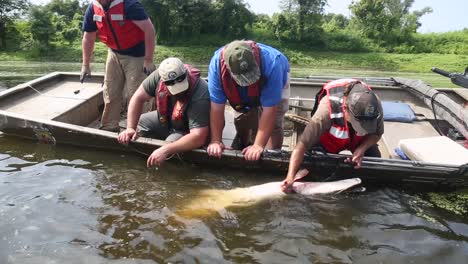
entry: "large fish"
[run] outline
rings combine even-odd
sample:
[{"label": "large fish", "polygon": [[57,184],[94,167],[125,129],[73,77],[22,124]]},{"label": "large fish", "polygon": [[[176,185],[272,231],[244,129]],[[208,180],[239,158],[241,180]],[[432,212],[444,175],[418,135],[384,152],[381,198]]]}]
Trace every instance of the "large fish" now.
[{"label": "large fish", "polygon": [[[265,200],[277,199],[288,195],[282,191],[281,186],[282,182],[271,182],[244,188],[238,188],[230,190],[204,190],[200,192],[200,196],[194,200],[179,213],[186,216],[205,215],[211,212],[220,211],[229,207],[239,207],[252,205]],[[358,178],[354,178],[330,182],[296,182],[308,174],[308,170],[302,169],[296,173],[292,187],[293,192],[302,195],[314,195],[338,193],[360,184],[362,181]]]}]

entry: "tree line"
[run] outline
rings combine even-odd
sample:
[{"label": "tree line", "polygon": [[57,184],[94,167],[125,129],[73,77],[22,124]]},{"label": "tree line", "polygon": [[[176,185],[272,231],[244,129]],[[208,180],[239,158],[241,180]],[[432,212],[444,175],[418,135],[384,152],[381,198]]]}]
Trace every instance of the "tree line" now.
[{"label": "tree line", "polygon": [[[324,9],[328,0],[281,0],[281,11],[271,16],[253,13],[246,2],[242,0],[140,0],[156,28],[158,43],[169,45],[173,44],[188,45],[221,45],[234,39],[248,38],[279,46],[295,48],[353,52],[365,52],[369,51],[409,53],[425,53],[430,52],[439,53],[468,54],[468,29],[453,32],[425,34],[416,33],[420,25],[419,18],[433,11],[430,6],[420,10],[410,11],[415,0],[364,0],[354,1],[349,7],[351,13],[350,18],[340,14],[325,14]],[[43,5],[33,5],[27,0],[0,0],[0,50],[22,50],[36,48],[47,50],[57,45],[71,45],[81,38],[81,27],[83,16],[89,1],[81,0],[52,0]]]}]

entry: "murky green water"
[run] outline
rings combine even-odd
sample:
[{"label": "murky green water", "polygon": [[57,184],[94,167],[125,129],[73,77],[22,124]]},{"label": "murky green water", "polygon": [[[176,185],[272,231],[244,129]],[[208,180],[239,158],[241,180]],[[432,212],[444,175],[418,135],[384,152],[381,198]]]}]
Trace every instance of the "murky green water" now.
[{"label": "murky green water", "polygon": [[[145,158],[137,155],[105,152],[61,146],[50,146],[0,135],[0,263],[311,263],[465,263],[468,255],[468,215],[462,211],[449,211],[434,205],[434,197],[425,193],[368,186],[368,192],[353,194],[344,194],[311,198],[295,195],[264,201],[246,206],[233,206],[217,211],[186,211],[187,206],[200,197],[203,190],[229,189],[282,180],[272,175],[253,174],[245,172],[202,168],[179,162],[169,162],[158,170],[145,168]],[[66,70],[62,64],[52,65],[31,73],[28,78],[56,69]],[[5,82],[4,78],[3,67],[0,71],[0,82]],[[450,198],[450,194],[438,193],[441,198]],[[14,83],[20,80],[12,78]]]},{"label": "murky green water", "polygon": [[181,215],[180,210],[197,198],[202,189],[228,189],[279,180],[270,176],[200,168],[178,162],[170,162],[158,170],[145,168],[144,157],[37,144],[30,141],[0,137],[0,263],[140,263],[144,262],[217,263],[410,263],[465,263],[468,252],[468,220],[462,216],[450,213],[434,207],[424,196],[387,188],[371,189],[364,193],[309,198],[293,195],[280,199],[265,201],[245,207],[233,207],[203,215]]}]

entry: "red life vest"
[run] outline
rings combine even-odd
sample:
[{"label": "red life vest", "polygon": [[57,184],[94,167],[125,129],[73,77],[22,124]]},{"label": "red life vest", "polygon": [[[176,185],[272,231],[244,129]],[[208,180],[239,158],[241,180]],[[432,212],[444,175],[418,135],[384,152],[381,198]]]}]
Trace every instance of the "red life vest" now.
[{"label": "red life vest", "polygon": [[330,117],[332,124],[328,132],[327,132],[321,136],[320,141],[324,148],[330,153],[338,153],[343,150],[347,149],[353,152],[364,140],[368,136],[366,135],[360,136],[355,133],[350,137],[350,130],[346,119],[344,107],[346,103],[346,96],[344,95],[345,91],[351,88],[352,90],[352,85],[359,83],[370,90],[372,89],[366,84],[358,80],[352,79],[340,79],[326,83],[317,96],[317,100],[316,105],[325,95],[327,99],[329,108]]},{"label": "red life vest", "polygon": [[[191,65],[185,64],[189,86],[188,91],[185,96],[179,100],[176,100],[175,104],[173,107],[172,114],[170,118],[172,122],[178,122],[184,120],[185,116],[186,108],[190,97],[200,78],[200,70],[192,67]],[[171,96],[172,96],[163,81],[160,80],[158,88],[156,92],[156,96],[155,101],[159,117],[161,123],[166,123],[169,119],[169,101]]]},{"label": "red life vest", "polygon": [[[236,111],[241,112],[245,109],[246,105],[242,103],[240,95],[238,88],[238,84],[232,79],[231,74],[228,69],[227,63],[224,58],[224,54],[225,48],[221,51],[220,60],[220,65],[221,81],[223,89],[228,100],[231,105]],[[248,95],[252,104],[251,107],[255,107],[260,105],[259,99],[262,79],[261,77],[259,80],[248,87]],[[261,70],[261,65],[260,50],[259,46],[253,41],[244,41],[252,48],[254,57]]]},{"label": "red life vest", "polygon": [[126,19],[124,7],[124,0],[115,0],[111,2],[108,11],[106,12],[99,2],[95,0],[93,2],[93,9],[94,13],[93,20],[96,23],[100,40],[113,50],[125,50],[133,47],[144,40],[144,33],[133,21]]}]

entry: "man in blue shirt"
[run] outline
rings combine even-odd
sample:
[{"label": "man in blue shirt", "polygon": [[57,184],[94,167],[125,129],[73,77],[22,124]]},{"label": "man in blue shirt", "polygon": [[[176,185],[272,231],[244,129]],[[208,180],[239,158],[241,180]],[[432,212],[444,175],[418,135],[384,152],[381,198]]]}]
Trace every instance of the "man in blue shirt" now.
[{"label": "man in blue shirt", "polygon": [[105,104],[101,120],[101,129],[116,132],[120,131],[118,125],[124,96],[131,97],[145,77],[155,70],[153,61],[155,41],[155,33],[153,25],[140,3],[136,0],[95,0],[88,6],[83,21],[82,56],[83,60],[80,80],[82,84],[86,76],[91,74],[90,64],[96,38],[98,36],[100,40],[108,46],[108,54],[106,63],[103,95]]},{"label": "man in blue shirt", "polygon": [[208,87],[210,94],[211,105],[210,116],[211,138],[207,151],[210,156],[220,157],[225,147],[222,141],[222,132],[224,125],[224,110],[227,99],[236,112],[234,123],[236,128],[236,135],[232,147],[241,150],[246,160],[259,160],[265,148],[272,149],[281,149],[283,140],[283,118],[288,109],[288,102],[290,90],[289,85],[289,73],[290,67],[287,58],[279,51],[269,46],[251,41],[234,41],[216,51],[210,62],[208,73]]}]

